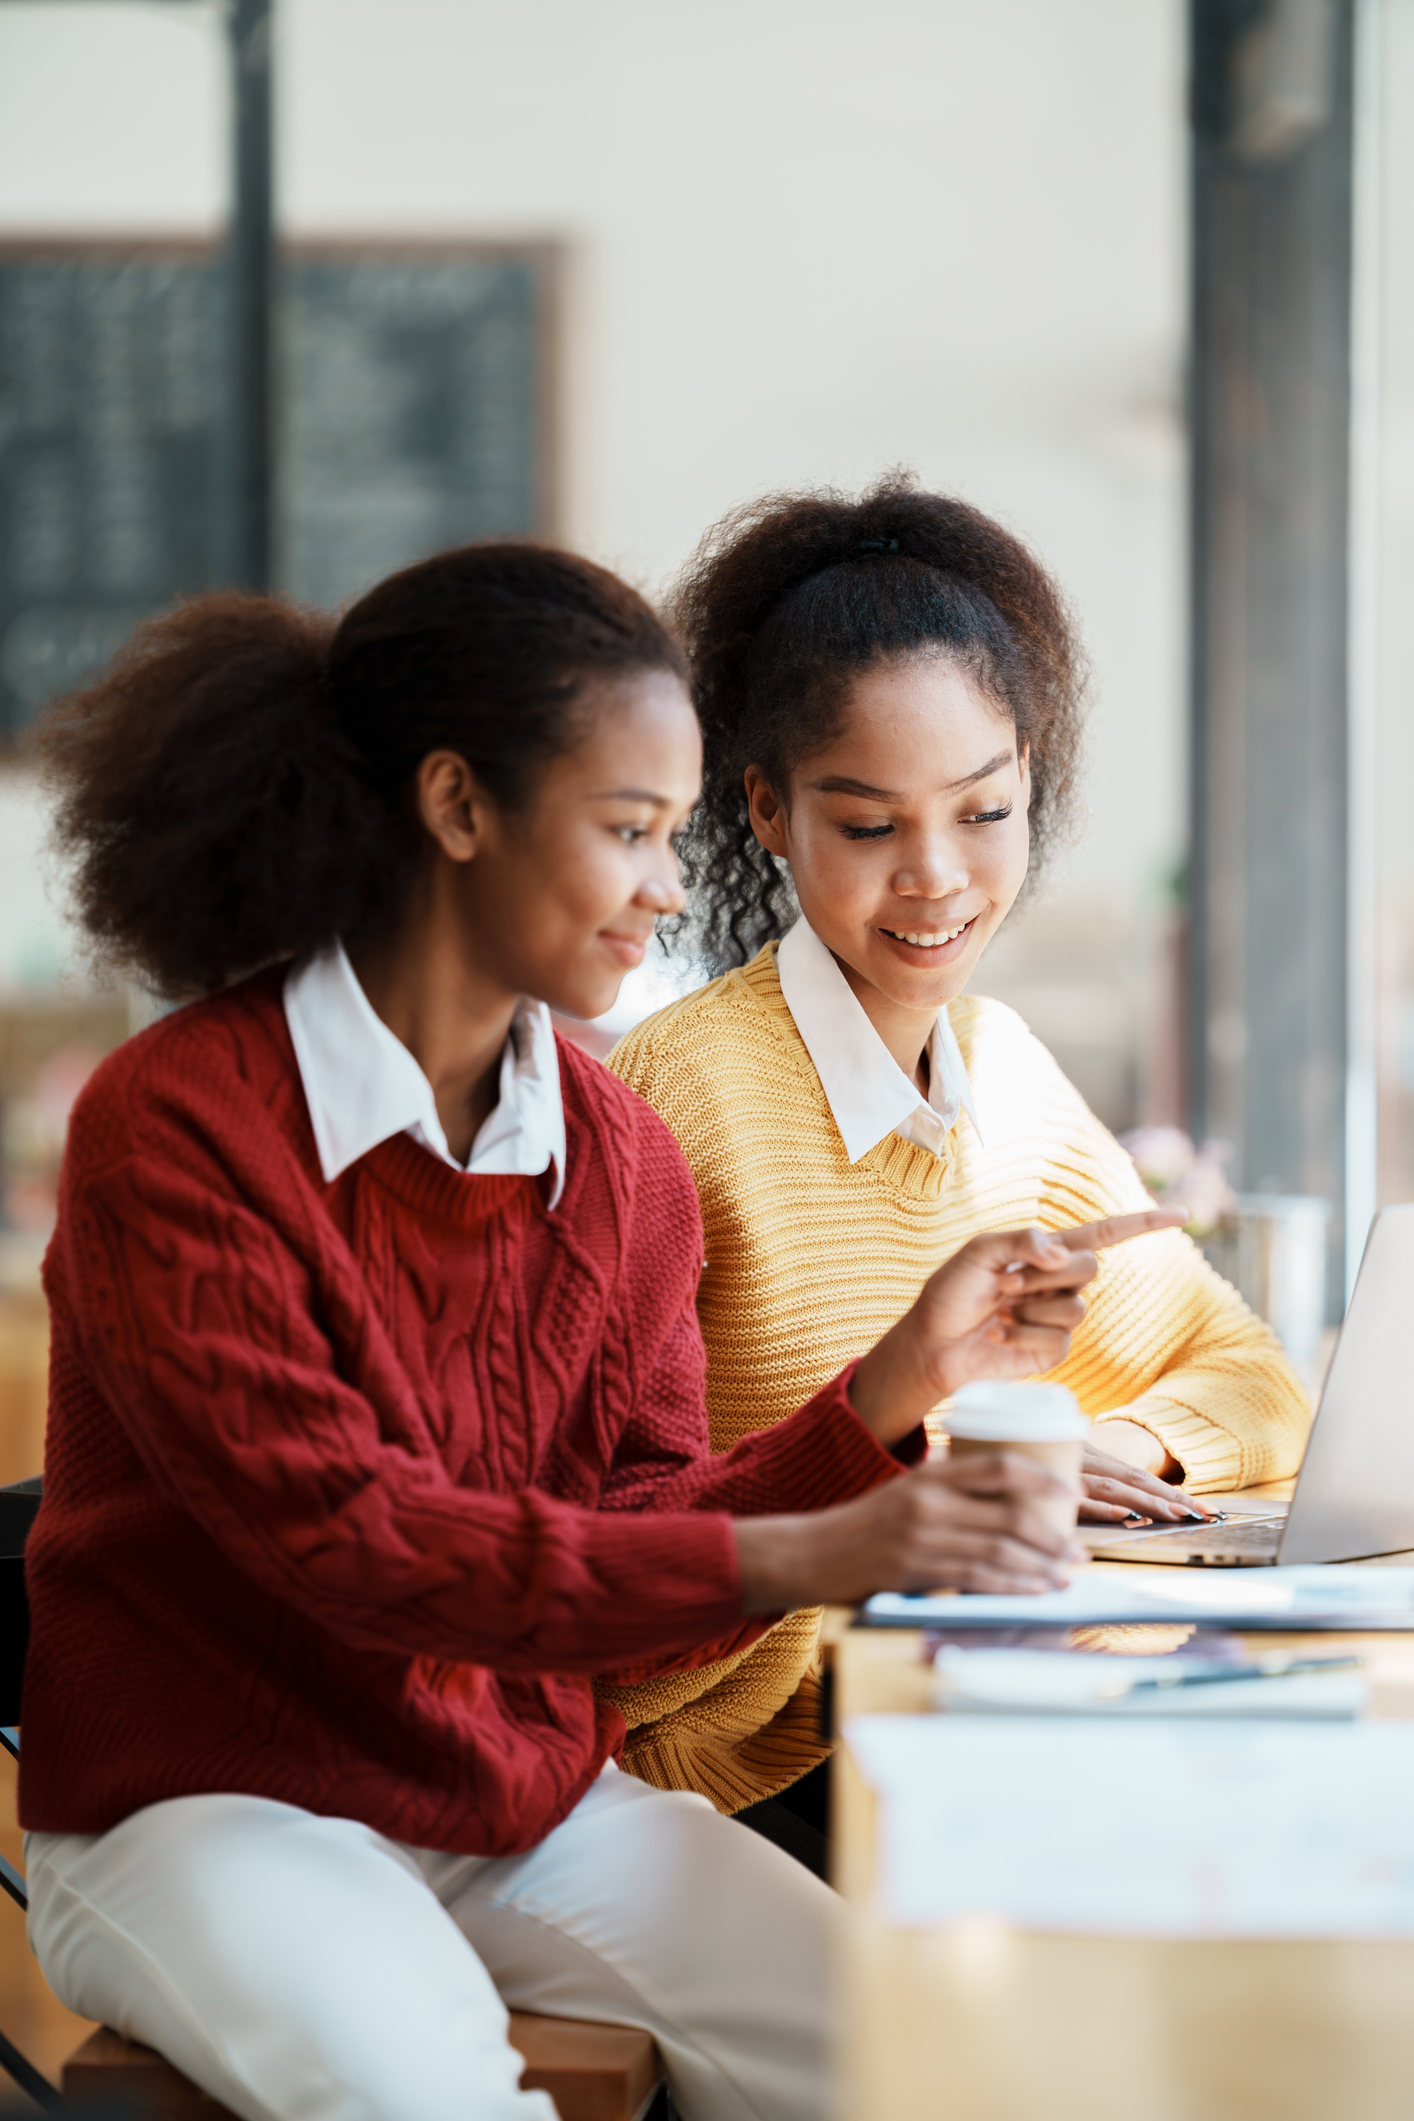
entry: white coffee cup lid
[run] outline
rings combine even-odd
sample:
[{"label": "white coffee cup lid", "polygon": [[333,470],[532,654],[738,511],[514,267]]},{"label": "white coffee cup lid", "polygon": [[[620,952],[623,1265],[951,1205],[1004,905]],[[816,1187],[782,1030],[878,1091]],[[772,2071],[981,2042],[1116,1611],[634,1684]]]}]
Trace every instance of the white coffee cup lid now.
[{"label": "white coffee cup lid", "polygon": [[1088,1436],[1091,1424],[1082,1413],[1074,1394],[1062,1385],[1021,1382],[983,1381],[966,1384],[954,1397],[945,1418],[949,1434],[977,1442],[1036,1442],[1067,1441]]}]

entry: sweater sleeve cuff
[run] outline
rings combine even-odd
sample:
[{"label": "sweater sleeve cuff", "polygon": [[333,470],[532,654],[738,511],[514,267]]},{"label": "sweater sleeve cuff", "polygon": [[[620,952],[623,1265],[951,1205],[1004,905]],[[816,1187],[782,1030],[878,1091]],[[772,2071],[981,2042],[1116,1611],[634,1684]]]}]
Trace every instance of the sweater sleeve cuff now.
[{"label": "sweater sleeve cuff", "polygon": [[898,1465],[908,1469],[919,1463],[927,1454],[930,1447],[930,1438],[924,1424],[920,1423],[898,1442],[890,1448],[889,1455]]},{"label": "sweater sleeve cuff", "polygon": [[814,1406],[837,1386],[840,1390],[846,1412],[853,1424],[863,1431],[876,1452],[884,1452],[895,1467],[910,1468],[926,1456],[931,1441],[925,1424],[920,1422],[895,1444],[886,1447],[877,1441],[855,1411],[851,1397],[852,1385],[859,1365],[857,1360],[848,1365],[809,1405]]},{"label": "sweater sleeve cuff", "polygon": [[846,1500],[877,1485],[882,1475],[912,1466],[927,1454],[928,1438],[924,1425],[920,1422],[893,1446],[884,1446],[856,1413],[850,1395],[858,1363],[852,1362],[801,1410],[798,1419],[818,1408],[841,1424],[842,1467],[847,1460],[852,1486],[831,1500]]},{"label": "sweater sleeve cuff", "polygon": [[1238,1439],[1203,1415],[1175,1401],[1151,1395],[1128,1406],[1098,1417],[1093,1425],[1096,1431],[1102,1430],[1106,1420],[1123,1420],[1148,1431],[1159,1440],[1180,1468],[1180,1483],[1195,1492],[1213,1492],[1237,1489],[1242,1483],[1242,1450]]},{"label": "sweater sleeve cuff", "polygon": [[850,1404],[849,1389],[855,1366],[851,1364],[795,1413],[770,1428],[753,1433],[716,1464],[716,1474],[697,1506],[724,1509],[738,1515],[814,1512],[865,1494],[899,1472],[927,1447],[922,1429],[910,1433],[892,1453],[874,1437]]}]

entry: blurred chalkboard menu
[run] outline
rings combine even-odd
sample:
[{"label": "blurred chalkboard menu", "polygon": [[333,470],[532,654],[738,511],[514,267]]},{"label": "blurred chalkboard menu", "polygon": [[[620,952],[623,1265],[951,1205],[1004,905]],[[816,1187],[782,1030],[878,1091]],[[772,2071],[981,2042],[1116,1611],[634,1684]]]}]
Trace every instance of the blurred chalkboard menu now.
[{"label": "blurred chalkboard menu", "polygon": [[[0,743],[17,735],[47,701],[102,665],[140,617],[222,578],[222,278],[214,257],[187,246],[0,246]],[[547,362],[550,261],[546,254],[387,246],[296,251],[286,262],[279,320],[281,439],[277,508],[280,586],[302,599],[335,606],[408,559],[479,536],[548,530]]]}]

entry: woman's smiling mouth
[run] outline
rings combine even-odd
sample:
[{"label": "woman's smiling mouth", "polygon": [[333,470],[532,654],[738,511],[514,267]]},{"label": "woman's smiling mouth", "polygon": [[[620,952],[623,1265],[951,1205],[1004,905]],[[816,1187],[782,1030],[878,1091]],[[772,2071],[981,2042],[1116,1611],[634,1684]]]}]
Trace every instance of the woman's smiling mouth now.
[{"label": "woman's smiling mouth", "polygon": [[974,915],[964,922],[948,928],[904,931],[881,927],[878,932],[891,941],[913,949],[939,953],[954,944],[969,931],[977,916]]},{"label": "woman's smiling mouth", "polygon": [[601,930],[598,939],[620,963],[630,970],[641,964],[652,936],[651,930],[644,936]]}]

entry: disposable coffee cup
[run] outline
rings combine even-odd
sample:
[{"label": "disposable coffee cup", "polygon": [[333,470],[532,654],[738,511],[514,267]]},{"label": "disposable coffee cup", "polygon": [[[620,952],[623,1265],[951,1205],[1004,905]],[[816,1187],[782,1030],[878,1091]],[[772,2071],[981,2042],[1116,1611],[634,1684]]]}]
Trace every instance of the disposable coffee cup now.
[{"label": "disposable coffee cup", "polygon": [[1057,1385],[979,1381],[962,1387],[953,1400],[947,1416],[950,1456],[960,1457],[1003,1449],[1038,1460],[1070,1485],[1070,1494],[1027,1498],[1027,1505],[1058,1531],[1069,1536],[1076,1524],[1079,1504],[1079,1476],[1090,1425],[1069,1388]]}]

